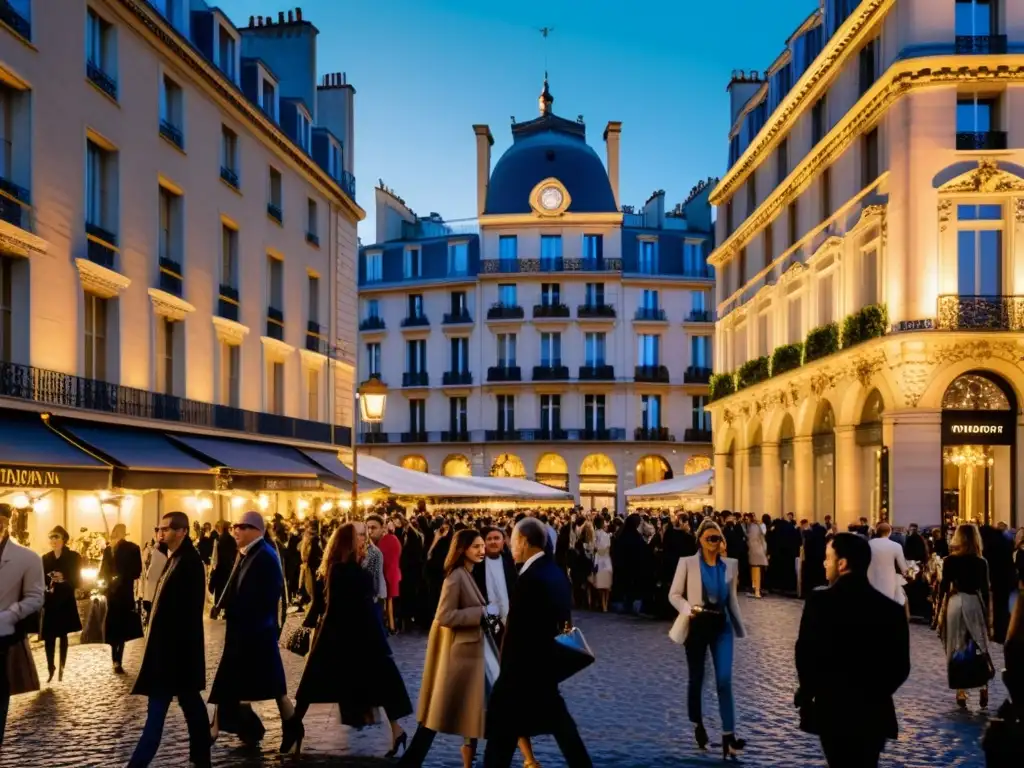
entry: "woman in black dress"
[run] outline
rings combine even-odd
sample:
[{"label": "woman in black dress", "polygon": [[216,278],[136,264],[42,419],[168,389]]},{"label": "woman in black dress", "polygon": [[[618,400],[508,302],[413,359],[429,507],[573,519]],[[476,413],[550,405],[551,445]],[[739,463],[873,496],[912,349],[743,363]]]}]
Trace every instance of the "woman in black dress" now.
[{"label": "woman in black dress", "polygon": [[55,652],[58,639],[60,650],[58,680],[62,680],[67,657],[68,643],[68,634],[82,630],[75,594],[81,583],[81,558],[78,553],[67,548],[69,534],[62,526],[56,526],[49,534],[50,551],[43,556],[42,560],[46,583],[45,599],[41,627],[41,634],[44,640],[49,676],[47,682],[51,682],[55,672]]},{"label": "woman in black dress", "polygon": [[412,705],[391,652],[380,614],[374,603],[372,577],[358,562],[366,541],[357,535],[354,524],[347,523],[334,530],[319,568],[311,607],[303,624],[316,629],[295,698],[295,714],[283,724],[282,753],[299,752],[304,735],[303,718],[312,703],[330,703],[339,705],[342,724],[357,728],[371,724],[375,707],[383,708],[390,722],[392,734],[392,757],[407,738],[398,720],[412,713]]},{"label": "woman in black dress", "polygon": [[104,642],[111,646],[113,669],[116,674],[124,674],[122,663],[125,643],[143,637],[142,622],[135,603],[135,582],[142,575],[142,560],[139,546],[126,540],[126,525],[119,523],[111,530],[109,539],[110,543],[104,550],[98,578],[106,583],[107,611],[104,628]]}]

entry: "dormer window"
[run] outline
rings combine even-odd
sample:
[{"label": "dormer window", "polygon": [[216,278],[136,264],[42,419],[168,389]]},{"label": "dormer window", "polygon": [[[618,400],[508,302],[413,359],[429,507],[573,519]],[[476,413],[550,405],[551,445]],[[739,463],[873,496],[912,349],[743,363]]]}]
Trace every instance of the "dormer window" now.
[{"label": "dormer window", "polygon": [[309,154],[311,145],[311,118],[306,110],[300,106],[296,112],[296,141],[301,148]]},{"label": "dormer window", "polygon": [[232,82],[238,83],[238,52],[239,46],[237,37],[226,20],[215,14],[216,52],[215,50],[216,59],[215,63]]},{"label": "dormer window", "polygon": [[340,180],[342,176],[342,159],[341,146],[337,141],[332,138],[329,143],[328,172],[335,180]]},{"label": "dormer window", "polygon": [[260,66],[257,69],[259,87],[258,98],[259,105],[263,112],[270,118],[276,122],[278,119],[278,104],[277,81],[269,70],[259,61]]}]

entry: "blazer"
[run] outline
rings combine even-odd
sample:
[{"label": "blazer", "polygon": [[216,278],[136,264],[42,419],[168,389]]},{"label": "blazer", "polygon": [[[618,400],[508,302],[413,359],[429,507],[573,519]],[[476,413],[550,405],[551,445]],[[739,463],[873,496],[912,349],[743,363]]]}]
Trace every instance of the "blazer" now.
[{"label": "blazer", "polygon": [[[690,613],[693,606],[704,604],[700,560],[703,554],[699,553],[679,560],[669,593],[669,602],[680,613],[669,632],[669,636],[676,644],[683,644],[688,634]],[[744,638],[746,634],[737,598],[738,563],[736,559],[726,557],[722,558],[726,565],[726,581],[729,592],[728,611],[732,621],[733,632],[737,638]]]},{"label": "blazer", "polygon": [[897,576],[897,569],[901,575],[906,572],[908,566],[904,556],[903,547],[895,541],[885,538],[877,538],[870,541],[871,559],[867,575],[870,583],[874,588],[890,599],[902,605],[905,601],[905,594],[902,588],[904,581]]},{"label": "blazer", "polygon": [[40,610],[44,602],[44,575],[41,557],[29,549],[19,544],[11,536],[6,542],[0,561],[0,638],[9,638],[15,635],[17,623]]}]

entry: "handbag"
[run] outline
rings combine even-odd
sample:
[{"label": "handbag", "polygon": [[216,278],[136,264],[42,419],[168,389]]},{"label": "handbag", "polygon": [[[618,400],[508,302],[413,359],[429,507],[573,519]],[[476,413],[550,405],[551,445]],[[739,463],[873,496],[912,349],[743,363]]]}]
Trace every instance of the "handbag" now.
[{"label": "handbag", "polygon": [[484,663],[485,679],[485,703],[489,700],[500,673],[500,654],[497,639],[503,631],[498,617],[486,616],[482,619],[483,633]]},{"label": "handbag", "polygon": [[314,629],[303,626],[299,626],[292,630],[285,636],[281,644],[285,649],[297,655],[304,657],[309,653]]},{"label": "handbag", "polygon": [[554,665],[556,681],[560,683],[594,663],[595,657],[586,640],[581,630],[567,622],[563,632],[555,637]]},{"label": "handbag", "polygon": [[995,675],[995,670],[989,654],[982,651],[973,638],[969,638],[964,646],[953,653],[948,663],[948,683],[950,689],[967,689],[984,687]]}]

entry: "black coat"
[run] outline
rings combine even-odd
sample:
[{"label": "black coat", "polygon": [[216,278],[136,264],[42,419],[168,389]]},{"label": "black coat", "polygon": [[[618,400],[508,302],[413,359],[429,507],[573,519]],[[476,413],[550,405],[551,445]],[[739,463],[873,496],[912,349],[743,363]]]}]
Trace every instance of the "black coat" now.
[{"label": "black coat", "polygon": [[211,533],[203,533],[200,538],[197,544],[197,550],[204,564],[210,565],[216,540]]},{"label": "black coat", "polygon": [[[903,608],[871,587],[866,577],[843,576],[829,588],[812,592],[805,604],[796,645],[796,664],[799,680],[801,701],[811,706],[819,735],[848,733],[851,727],[866,740],[881,741],[896,738],[899,730],[892,696],[906,680],[910,671],[909,629]],[[886,652],[874,655],[871,664],[837,663],[837,660],[852,660],[877,643],[883,637]]]},{"label": "black coat", "polygon": [[229,581],[221,601],[226,621],[224,648],[208,700],[211,704],[261,701],[276,699],[286,694],[287,688],[278,642],[280,632],[278,608],[283,588],[283,573],[276,550],[263,539],[255,541],[247,553],[240,561],[233,581]]},{"label": "black coat", "polygon": [[928,559],[928,549],[927,544],[923,536],[919,533],[915,533],[907,536],[905,543],[903,545],[903,551],[905,559],[916,561],[923,565],[927,563]]},{"label": "black coat", "polygon": [[[510,554],[507,550],[503,550],[499,557],[501,558],[505,577],[506,587],[510,600],[518,576],[515,564]],[[488,594],[486,586],[486,559],[473,567],[472,575],[483,597],[490,602],[491,598]]]},{"label": "black coat", "polygon": [[219,599],[233,568],[237,552],[237,545],[232,535],[226,533],[219,537],[216,543],[216,565],[211,572],[209,580],[209,592],[215,596],[215,602]]},{"label": "black coat", "polygon": [[104,642],[110,645],[122,643],[143,637],[143,633],[140,615],[137,610],[135,596],[135,581],[142,576],[142,558],[139,546],[123,539],[116,547],[116,552],[109,546],[104,550],[98,577],[106,582],[107,610],[104,627]]},{"label": "black coat", "polygon": [[137,695],[158,696],[177,695],[202,691],[206,686],[204,629],[203,620],[205,597],[204,585],[205,573],[202,561],[191,540],[187,536],[176,551],[171,554],[157,587],[152,608],[142,663],[132,693]]},{"label": "black coat", "polygon": [[[59,560],[52,551],[43,555],[42,560],[46,583],[45,599],[41,625],[41,634],[46,640],[82,630],[82,625],[78,611],[75,590],[81,587],[81,558],[79,553],[64,547]],[[63,574],[63,582],[54,582],[49,575],[54,572]]]},{"label": "black coat", "polygon": [[501,651],[501,670],[487,706],[487,738],[502,734],[517,737],[533,736],[552,733],[551,724],[564,721],[565,704],[558,690],[558,666],[554,640],[571,620],[571,588],[564,572],[560,569],[552,556],[545,554],[532,563],[519,577],[510,595],[510,610]]}]

